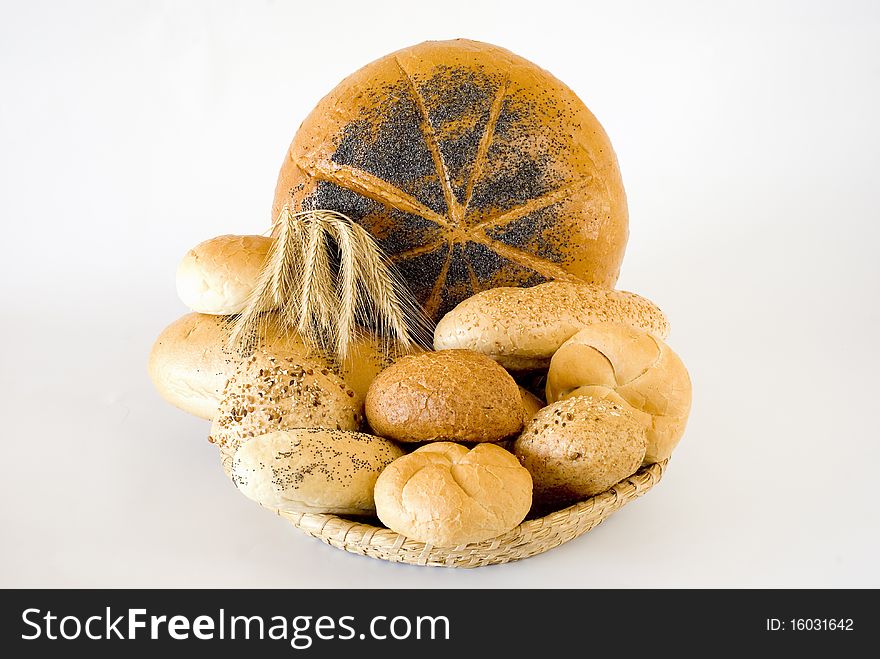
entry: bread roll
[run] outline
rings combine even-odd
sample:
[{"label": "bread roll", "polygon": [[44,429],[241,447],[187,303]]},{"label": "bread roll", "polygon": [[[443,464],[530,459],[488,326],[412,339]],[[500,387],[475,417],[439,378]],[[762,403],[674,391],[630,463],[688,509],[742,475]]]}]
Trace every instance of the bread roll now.
[{"label": "bread roll", "polygon": [[521,466],[512,454],[493,444],[480,444],[471,450],[459,444],[441,442],[427,445],[392,462],[380,475],[375,487],[375,499],[378,518],[389,528],[406,537],[435,546],[450,547],[489,539],[515,528],[525,517],[531,507],[532,483],[528,471]]},{"label": "bread roll", "polygon": [[239,365],[226,384],[222,399],[212,425],[210,440],[219,446],[224,467],[228,469],[232,458],[242,442],[278,430],[305,428],[354,431],[360,428],[362,417],[354,392],[327,366],[294,353],[273,352],[260,349]]},{"label": "bread roll", "polygon": [[588,326],[564,343],[554,355],[549,368],[546,392],[548,402],[583,395],[610,400],[629,408],[647,429],[646,463],[658,462],[669,457],[684,432],[691,404],[691,384],[687,370],[678,356],[661,340],[645,332],[621,324],[604,323]]},{"label": "bread roll", "polygon": [[422,43],[388,55],[354,72],[324,98],[300,126],[281,169],[276,189],[273,219],[286,204],[293,210],[326,209],[343,212],[369,231],[398,267],[414,295],[435,321],[474,292],[499,286],[523,286],[559,278],[577,279],[609,287],[616,283],[628,236],[626,199],[614,151],[601,125],[571,89],[540,67],[508,51],[488,44],[460,39]]},{"label": "bread roll", "polygon": [[469,349],[488,355],[506,368],[516,370],[546,368],[553,354],[563,342],[585,326],[598,322],[619,322],[647,331],[661,338],[668,336],[669,327],[665,316],[653,303],[633,293],[603,289],[596,286],[555,281],[528,288],[496,288],[479,293],[465,300],[440,320],[435,329],[434,349]]},{"label": "bread roll", "polygon": [[379,374],[368,389],[365,407],[370,426],[376,433],[401,442],[452,440],[472,442],[499,441],[518,432],[522,427],[524,411],[521,394],[514,379],[497,364],[485,356],[469,351],[443,351],[405,357]]},{"label": "bread roll", "polygon": [[646,428],[626,407],[606,400],[589,397],[576,397],[550,404],[535,415],[514,443],[513,452],[533,478],[535,501],[541,506],[569,504],[603,492],[619,481],[633,474],[643,462],[646,446]]},{"label": "bread roll", "polygon": [[519,388],[523,404],[524,420],[524,425],[527,424],[536,413],[545,406],[545,403],[540,399],[522,386],[519,386]]},{"label": "bread roll", "polygon": [[404,452],[391,441],[364,433],[316,429],[299,429],[273,432],[249,440],[238,449],[233,460],[232,479],[240,491],[251,499],[269,508],[287,512],[302,512],[359,515],[373,514],[375,510],[373,493],[376,480],[384,468]]},{"label": "bread roll", "polygon": [[[255,235],[224,235],[202,242],[185,254],[178,266],[176,280],[178,294],[183,303],[196,312],[215,315],[231,315],[241,313],[245,308],[249,296],[256,286],[261,269],[264,264],[272,242],[271,238]],[[271,306],[260,310],[269,312]]]},{"label": "bread roll", "polygon": [[[228,331],[225,317],[191,313],[170,324],[158,337],[151,351],[148,370],[154,385],[164,399],[183,410],[206,419],[214,419],[226,383],[242,357],[227,347]],[[383,369],[394,362],[397,355],[387,353],[378,339],[368,335],[359,337],[351,344],[348,356],[341,363],[329,356],[305,345],[297,334],[280,331],[272,313],[266,315],[260,342],[267,352],[285,352],[303,357],[332,370],[343,378],[355,394],[355,401],[360,409],[371,380]]]}]

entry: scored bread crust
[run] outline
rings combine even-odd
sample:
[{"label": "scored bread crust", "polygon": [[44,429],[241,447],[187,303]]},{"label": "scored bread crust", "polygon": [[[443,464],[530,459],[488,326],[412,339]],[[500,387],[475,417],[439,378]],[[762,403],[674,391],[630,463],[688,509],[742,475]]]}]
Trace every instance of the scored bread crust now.
[{"label": "scored bread crust", "polygon": [[676,353],[663,341],[647,333],[621,324],[602,323],[589,326],[576,334],[563,344],[552,358],[547,378],[546,393],[548,403],[567,398],[582,396],[607,399],[625,407],[633,413],[647,429],[647,446],[644,463],[653,463],[669,458],[684,432],[691,406],[692,387],[687,369]]},{"label": "scored bread crust", "polygon": [[524,412],[522,396],[514,379],[496,363],[483,355],[469,351],[451,350],[404,357],[378,375],[369,388],[365,403],[365,412],[371,428],[378,434],[403,442],[450,440],[471,442],[500,441],[516,433],[522,428]]},{"label": "scored bread crust", "polygon": [[487,355],[506,368],[513,370],[527,370],[547,367],[555,351],[568,339],[585,326],[599,322],[619,322],[644,330],[664,339],[669,333],[669,323],[661,310],[647,299],[630,292],[606,289],[593,285],[554,281],[527,288],[500,287],[481,292],[463,301],[440,320],[435,329],[434,349],[470,349]]},{"label": "scored bread crust", "polygon": [[601,125],[572,90],[541,68],[501,47],[460,39],[422,43],[390,54],[351,74],[318,103],[297,131],[279,174],[272,217],[287,205],[293,210],[320,208],[343,212],[368,230],[397,265],[415,295],[435,321],[462,299],[480,290],[505,285],[524,286],[552,279],[582,280],[611,288],[617,279],[628,236],[628,217],[625,195],[614,151]]},{"label": "scored bread crust", "polygon": [[375,499],[378,518],[390,529],[407,537],[436,546],[454,546],[489,539],[513,529],[523,520],[531,507],[532,495],[532,481],[529,474],[508,451],[491,444],[480,444],[470,450],[462,445],[446,442],[439,442],[427,445],[391,463],[380,475],[375,487]]}]

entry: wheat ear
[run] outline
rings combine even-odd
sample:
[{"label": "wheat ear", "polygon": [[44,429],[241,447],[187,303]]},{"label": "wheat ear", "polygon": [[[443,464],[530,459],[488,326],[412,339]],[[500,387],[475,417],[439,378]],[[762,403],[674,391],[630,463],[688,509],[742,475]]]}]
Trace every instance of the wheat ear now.
[{"label": "wheat ear", "polygon": [[[389,352],[396,347],[409,348],[415,345],[429,346],[431,337],[430,322],[403,282],[395,273],[379,247],[368,232],[343,214],[324,210],[292,212],[285,205],[275,223],[275,238],[257,282],[244,310],[235,320],[229,341],[243,351],[251,351],[263,331],[264,309],[277,308],[277,319],[284,331],[297,331],[306,343],[344,359],[359,328],[373,331]],[[329,254],[334,245],[338,254],[338,269],[334,272]]]}]

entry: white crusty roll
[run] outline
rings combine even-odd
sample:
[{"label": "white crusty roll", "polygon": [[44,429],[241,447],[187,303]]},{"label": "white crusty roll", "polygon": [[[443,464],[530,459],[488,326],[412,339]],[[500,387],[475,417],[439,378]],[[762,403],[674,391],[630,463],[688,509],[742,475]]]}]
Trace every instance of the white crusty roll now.
[{"label": "white crusty roll", "polygon": [[647,432],[645,463],[654,463],[669,457],[683,434],[691,406],[691,382],[683,362],[662,340],[647,333],[622,324],[602,323],[589,326],[566,341],[553,356],[547,378],[546,394],[548,403],[567,398],[584,395],[613,401],[626,407],[641,421]]},{"label": "white crusty roll", "polygon": [[240,446],[233,458],[232,479],[239,490],[249,498],[269,508],[281,511],[358,515],[367,515],[375,513],[374,488],[377,479],[385,467],[404,453],[391,441],[365,433],[318,429],[297,429],[269,433],[252,439]]},{"label": "white crusty roll", "polygon": [[294,353],[258,349],[253,355],[240,364],[228,380],[211,429],[210,440],[220,448],[222,464],[228,472],[233,457],[241,444],[251,439],[274,431],[301,428],[316,428],[353,431],[359,429],[362,420],[361,407],[352,389],[326,365]]},{"label": "white crusty roll", "polygon": [[584,396],[579,396],[550,404],[536,413],[513,445],[513,452],[531,475],[534,483],[535,500],[542,506],[565,505],[601,493],[636,471],[642,463],[646,446],[646,428],[627,407],[611,401]]},{"label": "white crusty roll", "polygon": [[[228,347],[229,330],[224,317],[193,313],[183,316],[164,329],[153,345],[149,359],[148,372],[156,388],[162,397],[180,409],[206,419],[213,419],[222,398],[224,386],[243,357]],[[351,344],[348,356],[341,363],[327,355],[305,345],[297,333],[281,331],[273,313],[267,313],[261,327],[260,345],[268,352],[281,352],[302,357],[332,370],[343,378],[355,394],[354,398],[358,406],[362,406],[369,385],[378,373],[394,361],[395,356],[384,351],[379,340],[368,335],[360,336]]]},{"label": "white crusty roll", "polygon": [[435,328],[434,345],[436,350],[460,348],[473,350],[487,355],[506,368],[516,370],[546,368],[553,354],[561,344],[582,328],[596,322],[619,322],[651,333],[660,338],[665,338],[669,331],[668,321],[660,309],[650,301],[633,293],[606,289],[589,284],[552,281],[527,288],[502,287],[486,290],[466,299],[444,316]]},{"label": "white crusty roll", "polygon": [[472,449],[451,442],[439,442],[426,445],[392,462],[380,475],[375,487],[375,500],[378,517],[389,528],[406,537],[435,546],[454,546],[486,540],[512,530],[523,520],[531,507],[532,495],[532,482],[529,474],[511,453],[493,444],[480,444]]},{"label": "white crusty roll", "polygon": [[[192,310],[201,313],[215,315],[232,315],[240,313],[245,309],[249,297],[255,287],[273,241],[271,238],[257,235],[222,235],[203,242],[188,251],[181,260],[177,269],[176,282],[179,298]],[[260,310],[270,311],[275,305]]]}]

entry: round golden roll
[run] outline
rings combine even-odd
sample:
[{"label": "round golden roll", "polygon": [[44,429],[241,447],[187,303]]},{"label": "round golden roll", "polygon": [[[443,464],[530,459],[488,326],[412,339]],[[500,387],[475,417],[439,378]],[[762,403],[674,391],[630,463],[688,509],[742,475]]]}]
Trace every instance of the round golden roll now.
[{"label": "round golden roll", "polygon": [[603,492],[619,481],[636,472],[643,460],[646,448],[646,427],[627,407],[608,400],[580,396],[555,402],[537,412],[513,444],[513,452],[532,476],[535,500],[541,505],[567,505]]},{"label": "round golden roll", "polygon": [[220,448],[224,466],[228,468],[231,460],[242,443],[273,431],[306,428],[353,431],[359,430],[362,420],[361,408],[354,393],[343,380],[326,365],[292,352],[259,350],[239,364],[224,388],[223,396],[212,424],[210,440]]},{"label": "round golden roll", "polygon": [[402,442],[451,440],[473,442],[500,441],[518,432],[522,427],[524,414],[522,397],[514,379],[496,363],[483,355],[469,351],[453,351],[431,352],[405,357],[383,371],[373,381],[366,396],[365,411],[370,427],[378,434]]},{"label": "round golden roll", "polygon": [[[240,313],[245,309],[249,298],[255,287],[273,241],[267,237],[256,235],[223,235],[202,242],[187,252],[179,263],[176,276],[177,291],[181,300],[193,311],[213,315],[232,315]],[[259,310],[270,311],[276,304]]]},{"label": "round golden roll", "polygon": [[481,292],[463,301],[443,317],[435,328],[434,349],[469,349],[486,354],[506,368],[517,371],[546,368],[556,350],[580,329],[597,322],[618,322],[649,332],[664,339],[669,333],[669,324],[663,312],[650,301],[638,295],[624,291],[610,290],[594,285],[554,281],[527,288],[500,287]]},{"label": "round golden roll", "polygon": [[[155,387],[165,400],[188,413],[210,420],[215,416],[227,381],[243,357],[228,347],[229,329],[225,317],[190,312],[166,327],[154,343],[149,358],[148,371]],[[359,336],[351,345],[347,357],[342,361],[306,345],[296,332],[282,332],[273,312],[265,315],[261,328],[260,345],[269,353],[278,352],[300,356],[331,370],[340,376],[354,392],[357,405],[361,408],[370,384],[377,374],[392,363],[402,354],[414,354],[419,348],[407,353],[389,352],[376,337],[368,335]]]},{"label": "round golden roll", "polygon": [[374,488],[377,479],[385,467],[404,454],[392,441],[364,433],[319,429],[296,429],[269,433],[252,439],[241,445],[234,455],[232,469],[232,480],[244,495],[266,507],[285,512],[303,512],[348,515],[369,515],[375,513]]},{"label": "round golden roll", "polygon": [[644,463],[658,462],[669,457],[684,432],[691,405],[691,384],[688,372],[680,358],[661,340],[650,334],[625,325],[610,323],[601,323],[586,327],[563,344],[552,358],[547,378],[546,394],[548,403],[571,397],[586,396],[610,400],[625,407],[639,419],[648,432]]},{"label": "round golden roll", "polygon": [[628,236],[627,204],[616,157],[603,127],[574,92],[548,72],[507,50],[485,43],[460,39],[425,42],[390,54],[353,73],[322,99],[301,125],[281,167],[274,201],[274,218],[287,206],[292,210],[325,209],[343,213],[365,228],[396,264],[416,298],[435,321],[476,291],[501,286],[526,286],[553,279],[580,280],[612,288],[617,279]]},{"label": "round golden roll", "polygon": [[486,540],[515,528],[527,515],[532,503],[532,482],[529,473],[510,452],[492,444],[480,444],[470,450],[462,445],[446,442],[439,442],[424,446],[394,461],[380,474],[375,487],[375,501],[378,518],[390,529],[409,538],[435,546],[454,546]]}]

